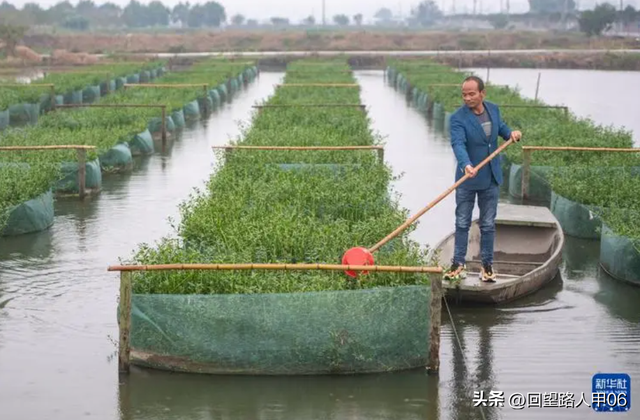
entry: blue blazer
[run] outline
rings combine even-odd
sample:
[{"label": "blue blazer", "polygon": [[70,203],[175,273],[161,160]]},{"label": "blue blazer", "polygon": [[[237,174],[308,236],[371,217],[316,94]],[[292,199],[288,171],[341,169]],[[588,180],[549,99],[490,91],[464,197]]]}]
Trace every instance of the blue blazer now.
[{"label": "blue blazer", "polygon": [[[476,166],[498,148],[497,137],[501,137],[505,140],[509,139],[512,131],[501,118],[498,106],[485,100],[484,106],[490,117],[492,124],[491,137],[487,137],[476,115],[465,104],[450,116],[450,132],[451,144],[458,163],[455,178],[456,182],[465,175],[465,167],[469,165]],[[493,177],[499,186],[503,181],[501,163],[502,156],[498,155],[482,168],[478,172],[474,178],[467,179],[459,188],[474,190],[481,190],[489,188]]]}]

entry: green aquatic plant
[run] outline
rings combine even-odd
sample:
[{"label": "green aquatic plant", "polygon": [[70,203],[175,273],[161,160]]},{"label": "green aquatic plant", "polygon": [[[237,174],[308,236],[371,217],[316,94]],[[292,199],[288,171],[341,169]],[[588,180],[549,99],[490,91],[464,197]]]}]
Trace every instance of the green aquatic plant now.
[{"label": "green aquatic plant", "polygon": [[[97,148],[87,151],[87,160],[94,160],[118,144],[131,141],[135,135],[147,130],[150,119],[160,117],[160,110],[151,108],[87,108],[62,109],[42,115],[36,125],[23,127],[10,127],[4,130],[0,139],[0,145],[9,146],[91,145]],[[20,203],[34,198],[52,188],[63,176],[60,167],[66,162],[77,162],[76,150],[49,150],[36,152],[0,152],[0,165],[4,164],[9,168],[16,164],[31,170],[5,169],[2,175],[2,194],[0,194],[0,212]],[[162,93],[159,89],[141,89],[120,89],[100,99],[100,104],[137,104],[168,105],[168,111],[180,109],[188,103],[205,95],[202,89],[168,89]],[[247,71],[250,67],[246,64],[238,64],[231,61],[206,61],[201,64],[214,63],[219,67],[212,67],[210,72],[206,74],[211,85],[216,86],[228,80],[227,73],[231,72],[237,74]],[[191,83],[193,75],[188,71],[184,71],[177,77],[173,77],[173,83]],[[120,75],[132,69],[133,63],[120,66]],[[197,70],[194,74],[201,75],[203,70]],[[155,80],[165,82],[164,76]],[[138,63],[134,68],[141,69]]]},{"label": "green aquatic plant", "polygon": [[[223,164],[211,177],[204,191],[198,191],[180,206],[181,219],[176,238],[164,238],[153,246],[143,243],[131,258],[135,264],[202,263],[340,263],[343,252],[354,246],[372,246],[409,218],[408,212],[400,208],[389,189],[392,171],[379,161],[376,151],[268,151],[234,150],[226,153]],[[361,282],[346,281],[343,272],[311,271],[179,271],[157,272],[137,273],[134,283],[134,293],[203,294],[250,293],[283,293],[336,290],[429,283],[429,276],[422,274],[396,273],[371,273]],[[297,146],[304,145],[327,146],[370,145],[379,144],[369,127],[367,115],[358,108],[293,108],[264,109],[254,117],[252,124],[234,144],[243,145]],[[359,88],[299,87],[279,87],[267,104],[322,103],[360,103]],[[376,252],[376,263],[386,265],[428,265],[426,251],[407,238],[415,224]],[[288,67],[288,71],[309,73],[308,79],[311,84],[317,80],[310,75],[319,67],[323,67],[322,81],[336,82],[327,76],[334,73],[340,82],[355,83],[353,77],[344,80],[346,63],[305,65],[304,61]]]},{"label": "green aquatic plant", "polygon": [[[554,151],[539,150],[531,152],[531,163],[534,170],[538,167],[547,168],[546,174],[541,177],[542,182],[547,182],[552,190],[570,200],[595,208],[603,221],[617,234],[631,238],[640,238],[640,223],[637,215],[640,210],[640,191],[638,177],[640,166],[640,153],[616,153],[585,151]],[[544,108],[544,102],[522,98],[514,88],[494,86],[489,88],[487,99],[501,106],[502,117],[510,126],[523,132],[523,141],[506,149],[504,153],[509,161],[515,164],[523,164],[523,146],[551,146],[605,148],[633,148],[632,132],[598,124],[590,119],[577,117],[567,110],[555,108]],[[442,70],[443,66],[431,66],[429,59],[410,62],[398,59],[390,62],[392,75],[400,75],[417,89],[440,101],[448,112],[454,111],[460,104],[460,89],[440,89],[430,86],[446,78],[462,83],[466,75],[453,69],[451,74],[433,70]],[[518,105],[513,108],[506,105]]]}]

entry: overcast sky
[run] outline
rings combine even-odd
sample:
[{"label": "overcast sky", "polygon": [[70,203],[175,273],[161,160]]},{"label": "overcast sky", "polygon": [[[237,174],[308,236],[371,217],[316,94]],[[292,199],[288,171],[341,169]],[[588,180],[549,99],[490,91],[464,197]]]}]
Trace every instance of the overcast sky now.
[{"label": "overcast sky", "polygon": [[[290,18],[294,23],[312,14],[320,23],[322,15],[322,0],[218,0],[225,8],[229,17],[239,12],[247,17],[262,20],[274,16],[280,16]],[[352,16],[358,13],[363,13],[365,21],[371,19],[377,10],[383,7],[389,8],[396,14],[406,16],[410,13],[411,8],[420,2],[420,0],[325,0],[325,11],[328,23],[333,15],[343,13]],[[506,2],[510,1],[510,10],[514,13],[528,12],[528,0],[477,0],[478,12],[500,12],[501,3],[506,8]],[[458,13],[466,11],[472,12],[474,0],[434,0],[449,14],[454,4]],[[26,2],[35,2],[45,8],[59,2],[59,0],[7,0],[11,3],[21,8]],[[592,8],[599,0],[576,0],[581,8]],[[172,7],[181,0],[161,0],[167,7]],[[638,6],[639,0],[623,0],[624,5],[628,4]],[[111,0],[111,2],[124,6],[130,0]],[[192,0],[190,4],[205,3],[207,0]],[[614,5],[619,6],[621,0],[608,0]],[[104,4],[107,0],[93,0],[97,4]],[[144,4],[148,4],[151,0],[138,0]],[[71,0],[71,4],[77,4],[78,0]]]}]

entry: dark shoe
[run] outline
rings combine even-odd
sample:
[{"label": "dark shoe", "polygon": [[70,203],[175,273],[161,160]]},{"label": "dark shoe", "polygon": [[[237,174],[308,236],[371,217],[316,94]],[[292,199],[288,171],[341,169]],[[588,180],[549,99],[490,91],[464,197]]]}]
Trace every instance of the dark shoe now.
[{"label": "dark shoe", "polygon": [[481,272],[481,280],[484,282],[495,282],[496,277],[496,273],[494,272],[491,264],[487,265],[483,265]]},{"label": "dark shoe", "polygon": [[457,281],[463,278],[466,278],[467,273],[466,272],[466,264],[453,263],[449,269],[445,272],[444,277],[445,280],[453,281]]}]

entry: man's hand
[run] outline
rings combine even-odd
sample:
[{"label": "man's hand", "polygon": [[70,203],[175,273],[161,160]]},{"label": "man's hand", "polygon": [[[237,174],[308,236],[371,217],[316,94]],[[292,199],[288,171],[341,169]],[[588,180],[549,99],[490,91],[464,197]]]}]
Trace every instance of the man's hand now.
[{"label": "man's hand", "polygon": [[473,166],[469,165],[468,164],[465,168],[465,173],[470,176],[470,178],[476,177],[477,171]]},{"label": "man's hand", "polygon": [[514,142],[518,142],[521,140],[522,134],[520,131],[512,131],[511,133],[510,140],[513,140]]}]

